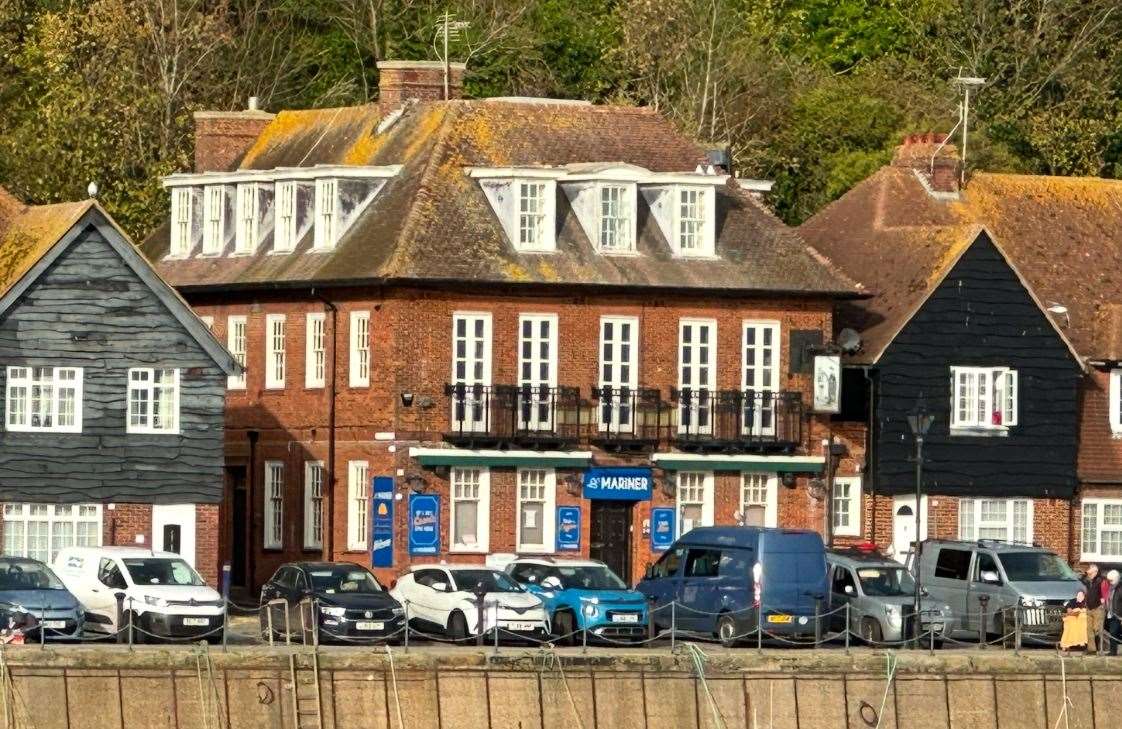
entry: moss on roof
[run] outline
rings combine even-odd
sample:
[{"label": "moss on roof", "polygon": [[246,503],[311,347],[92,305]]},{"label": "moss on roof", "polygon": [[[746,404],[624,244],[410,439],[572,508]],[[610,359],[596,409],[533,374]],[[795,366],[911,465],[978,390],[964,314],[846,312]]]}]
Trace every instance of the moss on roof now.
[{"label": "moss on roof", "polygon": [[19,206],[18,211],[4,222],[0,220],[0,297],[21,278],[94,204],[92,200],[80,202],[35,206]]}]

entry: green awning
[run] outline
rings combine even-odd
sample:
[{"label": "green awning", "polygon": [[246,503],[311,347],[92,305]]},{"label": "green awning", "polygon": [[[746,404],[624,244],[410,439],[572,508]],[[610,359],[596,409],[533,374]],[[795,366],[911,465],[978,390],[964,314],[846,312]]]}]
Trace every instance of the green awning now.
[{"label": "green awning", "polygon": [[590,451],[553,451],[469,449],[443,448],[410,448],[409,455],[423,466],[454,466],[527,467],[582,468],[589,466],[593,457]]},{"label": "green awning", "polygon": [[654,453],[651,460],[654,464],[664,469],[672,471],[698,470],[711,471],[747,471],[781,473],[821,473],[824,469],[824,459],[820,457],[806,456],[767,456],[712,454]]}]

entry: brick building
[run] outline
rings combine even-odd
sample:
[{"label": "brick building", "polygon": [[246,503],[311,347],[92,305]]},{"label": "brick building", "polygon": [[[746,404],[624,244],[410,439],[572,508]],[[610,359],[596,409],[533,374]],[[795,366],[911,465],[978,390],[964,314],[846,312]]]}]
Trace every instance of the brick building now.
[{"label": "brick building", "polygon": [[454,67],[447,101],[439,64],[384,63],[381,105],[302,111],[206,114],[198,128],[196,172],[168,177],[173,216],[144,243],[143,251],[247,367],[227,390],[225,553],[233,555],[235,583],[257,585],[285,560],[326,556],[371,564],[387,579],[418,560],[478,561],[495,552],[596,555],[633,580],[651,559],[652,543],[693,524],[768,523],[856,534],[861,502],[862,423],[811,412],[812,356],[830,349],[834,304],[863,295],[757,201],[758,183],[733,179],[652,110],[540,99],[457,99],[463,68]]},{"label": "brick building", "polygon": [[[836,326],[856,328],[864,345],[848,362],[872,373],[877,411],[870,455],[868,532],[880,545],[902,547],[914,531],[914,463],[906,461],[914,446],[903,416],[921,397],[936,419],[928,442],[924,484],[928,536],[948,538],[988,536],[1036,541],[1075,561],[1122,562],[1122,423],[1118,416],[1122,286],[1113,273],[1122,262],[1122,183],[1102,179],[975,173],[961,186],[953,147],[938,148],[942,139],[915,135],[898,148],[894,160],[803,224],[798,231],[841,268],[877,295],[840,310]],[[1012,372],[1017,412],[990,412],[986,422],[967,422],[950,406],[972,396],[950,376],[976,377],[969,367]],[[895,347],[943,368],[934,378],[913,359],[902,368],[911,381],[897,396],[911,399],[895,404],[886,401],[884,357]],[[941,297],[952,304],[939,320],[930,312]],[[950,341],[952,355],[932,354],[936,343]],[[994,402],[991,389],[968,402]]]}]

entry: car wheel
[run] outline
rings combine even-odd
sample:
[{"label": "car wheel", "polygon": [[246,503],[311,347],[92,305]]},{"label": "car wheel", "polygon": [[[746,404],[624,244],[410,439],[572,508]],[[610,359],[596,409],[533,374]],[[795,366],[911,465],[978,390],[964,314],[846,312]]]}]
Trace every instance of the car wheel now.
[{"label": "car wheel", "polygon": [[556,613],[552,622],[552,628],[556,643],[570,646],[577,644],[578,638],[576,633],[575,620],[574,616],[571,612],[565,611],[561,611]]},{"label": "car wheel", "polygon": [[465,643],[468,638],[468,631],[466,619],[462,613],[456,611],[450,616],[447,631],[450,638],[457,643]]},{"label": "car wheel", "polygon": [[861,637],[863,641],[871,645],[876,645],[883,642],[883,631],[879,621],[870,617],[865,617],[861,623]]},{"label": "car wheel", "polygon": [[735,620],[731,614],[723,614],[718,619],[716,627],[716,636],[723,646],[730,648],[737,646],[740,642],[740,638]]}]

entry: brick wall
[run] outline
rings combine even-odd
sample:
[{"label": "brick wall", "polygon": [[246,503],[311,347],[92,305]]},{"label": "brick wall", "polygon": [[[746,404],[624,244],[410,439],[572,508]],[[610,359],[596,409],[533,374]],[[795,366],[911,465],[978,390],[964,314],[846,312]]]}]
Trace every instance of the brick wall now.
[{"label": "brick wall", "polygon": [[231,112],[200,111],[194,114],[195,134],[195,144],[194,167],[196,172],[225,171],[235,169],[239,160],[254,143],[262,130],[275,116],[266,112],[248,110]]},{"label": "brick wall", "polygon": [[1081,481],[1093,483],[1113,482],[1122,490],[1122,438],[1112,432],[1109,414],[1109,372],[1092,368],[1082,380],[1080,396],[1080,442],[1078,454],[1078,474]]}]

